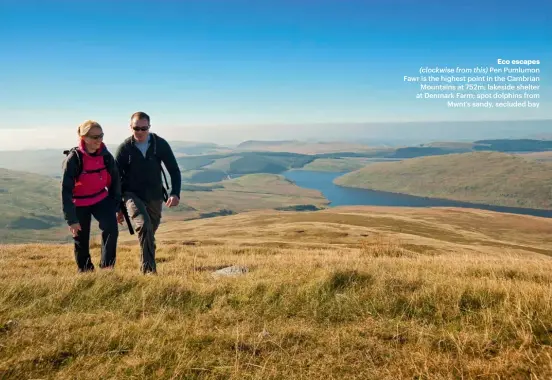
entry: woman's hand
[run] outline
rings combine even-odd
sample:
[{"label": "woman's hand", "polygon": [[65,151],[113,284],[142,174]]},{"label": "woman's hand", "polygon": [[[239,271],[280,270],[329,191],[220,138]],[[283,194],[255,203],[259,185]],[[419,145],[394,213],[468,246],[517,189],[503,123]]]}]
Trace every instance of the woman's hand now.
[{"label": "woman's hand", "polygon": [[81,231],[81,227],[79,223],[76,223],[71,225],[70,224],[69,228],[74,238],[75,237],[78,235],[78,231]]}]

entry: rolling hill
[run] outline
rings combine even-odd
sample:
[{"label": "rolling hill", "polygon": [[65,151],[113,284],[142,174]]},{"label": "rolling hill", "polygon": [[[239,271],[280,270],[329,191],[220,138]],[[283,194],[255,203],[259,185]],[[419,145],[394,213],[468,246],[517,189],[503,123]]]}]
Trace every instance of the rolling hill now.
[{"label": "rolling hill", "polygon": [[[551,378],[552,307],[549,301],[552,282],[552,219],[464,209],[357,207],[342,207],[313,212],[256,211],[244,214],[160,225],[157,244],[158,276],[141,276],[138,269],[139,250],[135,239],[123,235],[115,271],[76,274],[71,245],[0,245],[0,374],[3,379],[36,378],[158,378],[228,379],[247,378],[294,379],[343,378],[354,379]],[[229,278],[215,272],[229,266],[246,269]],[[99,259],[100,247],[95,243],[91,254],[95,263]]]},{"label": "rolling hill", "polygon": [[46,176],[25,172],[0,169],[0,241],[4,242],[16,239],[28,239],[27,241],[44,238],[48,235],[58,237],[59,229],[63,222],[61,211],[60,188],[59,180]]},{"label": "rolling hill", "polygon": [[318,158],[309,163],[301,168],[299,170],[317,171],[340,172],[348,172],[360,169],[369,165],[379,162],[389,162],[398,161],[402,159],[386,158],[353,157],[343,156],[345,157],[327,158]]},{"label": "rolling hill", "polygon": [[[298,187],[280,175],[266,174],[252,174],[226,181],[200,185],[184,184],[181,193],[181,204],[175,209],[164,209],[163,222],[173,220],[184,220],[209,217],[218,215],[239,213],[248,210],[304,207],[317,209],[325,207],[329,202],[317,191]],[[46,242],[72,241],[62,217],[60,194],[60,184],[58,179],[31,173],[0,169],[0,243],[20,243],[41,241]],[[99,232],[97,222],[93,221],[92,234],[96,236]]]},{"label": "rolling hill", "polygon": [[474,149],[473,148],[475,144],[472,142],[465,142],[449,141],[451,142],[443,141],[437,141],[433,142],[424,144],[420,144],[421,147],[433,147],[453,149],[470,151]]},{"label": "rolling hill", "polygon": [[232,178],[236,176],[248,174],[278,174],[293,168],[299,168],[316,159],[316,157],[308,155],[285,152],[243,152],[221,155],[207,155],[184,157],[176,158],[182,170],[183,180],[190,183],[201,183],[218,182],[229,177]]},{"label": "rolling hill", "polygon": [[216,183],[197,186],[197,190],[187,190],[189,185],[185,186],[181,194],[182,206],[190,209],[183,212],[179,209],[167,209],[164,215],[165,220],[201,218],[223,212],[239,213],[259,209],[271,209],[311,205],[316,208],[326,207],[329,202],[319,191],[299,187],[280,175],[270,174],[250,174]]},{"label": "rolling hill", "polygon": [[549,151],[545,152],[541,152],[523,153],[519,153],[519,155],[525,158],[527,158],[542,161],[552,161],[552,151]]},{"label": "rolling hill", "polygon": [[504,152],[537,152],[552,151],[552,140],[521,139],[496,139],[492,140],[479,140],[474,142],[474,150],[488,150]]},{"label": "rolling hill", "polygon": [[360,169],[379,160],[400,160],[419,157],[436,156],[483,151],[529,152],[542,151],[547,154],[551,142],[542,140],[518,139],[498,139],[496,140],[482,140],[474,142],[433,142],[416,146],[411,146],[391,148],[375,148],[360,144],[334,142],[330,143],[316,143],[292,140],[276,141],[246,141],[239,145],[234,152],[226,154],[207,155],[184,157],[179,158],[182,167],[191,172],[184,173],[185,180],[192,183],[209,182],[219,181],[229,176],[257,173],[271,173],[278,174],[290,169],[302,168],[306,170],[329,171],[351,171]]},{"label": "rolling hill", "polygon": [[398,148],[393,152],[385,156],[391,158],[409,158],[429,156],[444,155],[454,153],[460,153],[469,152],[471,149],[457,148],[433,147],[406,147],[402,148]]},{"label": "rolling hill", "polygon": [[452,154],[441,156],[408,159],[399,162],[374,164],[337,178],[334,182],[338,185],[407,194],[426,197],[440,198],[495,205],[543,209],[552,209],[552,163],[526,159],[520,156],[494,152],[476,152],[474,153]]},{"label": "rolling hill", "polygon": [[496,139],[478,140],[471,142],[434,142],[425,144],[421,144],[421,147],[446,148],[446,149],[455,150],[459,153],[470,151],[487,151],[510,152],[546,152],[552,151],[552,139],[543,134],[540,139]]}]

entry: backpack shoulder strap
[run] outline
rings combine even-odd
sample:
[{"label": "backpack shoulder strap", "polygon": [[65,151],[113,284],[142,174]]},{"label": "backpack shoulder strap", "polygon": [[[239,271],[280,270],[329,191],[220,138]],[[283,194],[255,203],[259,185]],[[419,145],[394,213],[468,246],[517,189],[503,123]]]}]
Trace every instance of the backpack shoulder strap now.
[{"label": "backpack shoulder strap", "polygon": [[68,150],[64,150],[63,152],[66,156],[66,161],[69,157],[69,153],[73,152],[77,159],[78,164],[77,177],[82,173],[83,167],[83,162],[80,150],[79,151],[78,147],[74,147]]},{"label": "backpack shoulder strap", "polygon": [[111,157],[112,157],[111,154],[105,154],[104,156],[103,154],[104,166],[105,166],[108,171],[110,167],[112,162]]},{"label": "backpack shoulder strap", "polygon": [[154,155],[158,160],[161,170],[165,182],[166,188],[167,189],[169,189],[170,188],[167,180],[166,174],[164,170],[161,162],[161,158],[158,156],[157,155],[157,135],[151,132]]}]

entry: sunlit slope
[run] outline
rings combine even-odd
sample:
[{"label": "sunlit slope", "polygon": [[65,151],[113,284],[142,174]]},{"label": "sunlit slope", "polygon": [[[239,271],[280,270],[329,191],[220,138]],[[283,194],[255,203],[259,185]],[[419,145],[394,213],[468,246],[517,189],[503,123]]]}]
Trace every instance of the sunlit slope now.
[{"label": "sunlit slope", "polygon": [[27,238],[29,240],[41,239],[47,236],[57,236],[63,223],[61,210],[60,189],[60,183],[58,179],[31,173],[4,169],[0,168],[0,242],[15,241]]},{"label": "sunlit slope", "polygon": [[[159,276],[142,277],[138,271],[139,250],[135,240],[120,244],[116,271],[76,275],[71,245],[0,246],[0,374],[3,379],[35,378],[80,379],[116,378],[275,379],[325,378],[376,379],[531,378],[551,378],[552,307],[549,301],[552,278],[550,219],[474,210],[360,207],[343,207],[314,212],[284,212],[266,211],[185,222],[171,222],[160,226],[157,257]],[[231,265],[243,266],[249,271],[235,278],[215,277],[214,270]],[[99,261],[99,246],[95,244],[92,253],[94,262]]]},{"label": "sunlit slope", "polygon": [[427,197],[442,198],[495,205],[544,209],[552,209],[552,163],[526,159],[520,156],[493,152],[478,152],[474,153],[455,154],[418,158],[389,163],[377,163],[347,174],[334,180],[337,185],[408,194]]}]

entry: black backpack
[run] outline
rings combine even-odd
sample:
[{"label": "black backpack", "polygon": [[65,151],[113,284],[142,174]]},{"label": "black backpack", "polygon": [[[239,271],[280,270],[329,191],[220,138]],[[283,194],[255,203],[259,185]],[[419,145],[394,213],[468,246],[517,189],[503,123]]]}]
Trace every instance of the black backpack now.
[{"label": "black backpack", "polygon": [[[76,177],[78,178],[82,172],[83,170],[83,164],[82,153],[78,147],[74,147],[68,150],[64,150],[63,153],[66,157],[64,161],[66,161],[68,157],[71,152],[74,152],[78,162],[78,168]],[[108,170],[111,165],[111,155],[103,155],[104,161],[104,165],[106,170]],[[104,170],[104,168],[88,171],[88,173],[100,172],[100,171]]]}]

